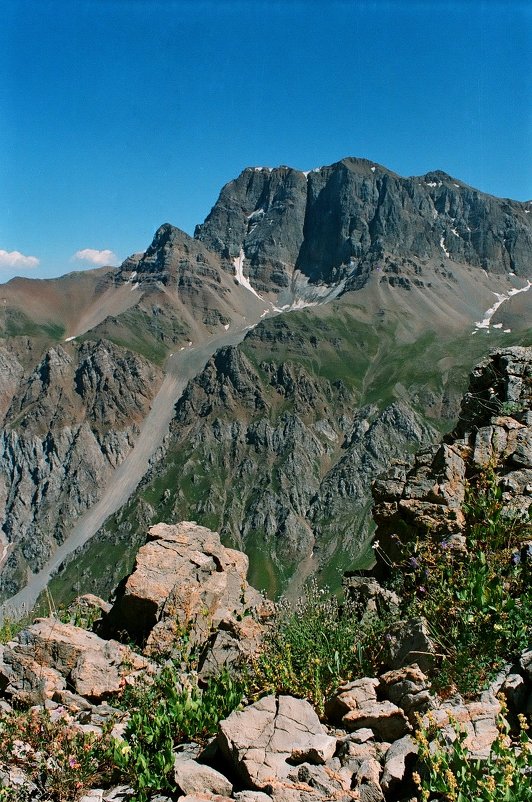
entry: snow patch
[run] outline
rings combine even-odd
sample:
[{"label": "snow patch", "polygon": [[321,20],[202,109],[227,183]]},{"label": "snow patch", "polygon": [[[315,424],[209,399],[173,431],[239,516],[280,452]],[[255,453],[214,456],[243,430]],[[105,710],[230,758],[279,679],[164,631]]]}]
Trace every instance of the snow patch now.
[{"label": "snow patch", "polygon": [[261,313],[260,317],[262,318],[266,316],[269,312],[269,311],[270,310],[266,309]]},{"label": "snow patch", "polygon": [[502,329],[503,324],[501,323],[496,323],[498,324],[493,324],[492,328],[497,329]]},{"label": "snow patch", "polygon": [[131,291],[138,289],[138,287],[141,285],[138,282],[136,283],[134,283],[131,288]]},{"label": "snow patch", "polygon": [[511,329],[509,328],[505,329],[504,328],[504,333],[511,333]]},{"label": "snow patch", "polygon": [[444,252],[447,258],[450,258],[450,254],[448,250],[445,248],[444,237],[443,235],[440,239],[440,246]]},{"label": "snow patch", "polygon": [[427,186],[434,188],[436,187],[440,187],[442,186],[442,182],[441,181],[439,182],[425,182]]},{"label": "snow patch", "polygon": [[373,166],[370,168],[372,172],[375,172],[376,168],[377,167]]},{"label": "snow patch", "polygon": [[451,227],[451,232],[452,232],[454,236],[458,237],[460,236],[456,229],[453,227],[452,229]]},{"label": "snow patch", "polygon": [[265,209],[261,208],[255,210],[246,217],[246,219],[252,222],[253,222],[263,217],[265,213]]},{"label": "snow patch", "polygon": [[65,338],[64,342],[69,342],[75,339],[76,339],[76,335],[72,335],[74,336],[70,336],[66,338]]},{"label": "snow patch", "polygon": [[224,329],[227,331],[229,328],[229,324],[224,324]]},{"label": "snow patch", "polygon": [[241,249],[238,257],[236,257],[233,261],[235,269],[235,278],[239,284],[247,289],[259,299],[263,300],[261,297],[252,286],[248,278],[244,276],[243,269],[245,258],[245,254],[243,249]]},{"label": "snow patch", "polygon": [[511,272],[507,274],[509,275],[507,276],[513,276],[517,275],[513,272]]},{"label": "snow patch", "polygon": [[452,184],[457,188],[460,188],[460,185],[456,183]]},{"label": "snow patch", "polygon": [[[493,292],[497,300],[484,314],[483,320],[475,323],[476,329],[484,329],[488,331],[491,324],[491,319],[495,313],[502,304],[513,296],[520,293],[527,292],[532,286],[532,282],[529,279],[524,287],[510,289],[507,293],[501,293]],[[500,328],[503,324],[494,324],[493,328]]]}]

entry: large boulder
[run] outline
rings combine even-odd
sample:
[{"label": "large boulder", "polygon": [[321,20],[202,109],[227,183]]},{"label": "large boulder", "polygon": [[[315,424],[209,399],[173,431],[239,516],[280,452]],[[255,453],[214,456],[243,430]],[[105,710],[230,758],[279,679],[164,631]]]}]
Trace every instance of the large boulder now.
[{"label": "large boulder", "polygon": [[262,790],[288,777],[294,762],[314,760],[323,764],[333,756],[336,746],[336,739],[328,735],[314,710],[306,701],[288,696],[276,697],[272,695],[263,698],[241,711],[234,712],[225,720],[220,723],[218,742],[223,753],[247,785],[256,790]]},{"label": "large boulder", "polygon": [[235,654],[245,650],[244,641],[252,652],[258,643],[260,627],[250,625],[244,628],[241,623],[250,612],[260,610],[264,600],[247,582],[248,558],[243,553],[223,546],[217,533],[191,522],[182,522],[176,525],[158,524],[150,528],[146,544],[138,552],[134,569],[120,590],[116,601],[105,621],[107,631],[145,644],[146,653],[169,653],[179,637],[185,635],[190,646],[202,647],[214,633],[223,630],[226,634],[214,662],[218,666],[224,662],[223,651],[230,662],[234,662]]}]

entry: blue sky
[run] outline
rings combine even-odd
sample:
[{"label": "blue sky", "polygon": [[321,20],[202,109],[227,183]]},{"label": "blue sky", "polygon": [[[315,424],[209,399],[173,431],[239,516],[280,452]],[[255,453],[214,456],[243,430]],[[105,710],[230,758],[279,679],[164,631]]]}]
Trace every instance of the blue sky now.
[{"label": "blue sky", "polygon": [[289,165],[306,170],[352,155],[374,160],[405,176],[441,169],[488,193],[524,200],[532,199],[532,8],[529,2],[407,2],[323,2],[136,0],[3,0],[0,40],[0,282],[14,275],[48,277],[104,262],[119,262],[131,253],[146,248],[159,224],[169,221],[190,233],[212,208],[221,186],[247,166]]}]

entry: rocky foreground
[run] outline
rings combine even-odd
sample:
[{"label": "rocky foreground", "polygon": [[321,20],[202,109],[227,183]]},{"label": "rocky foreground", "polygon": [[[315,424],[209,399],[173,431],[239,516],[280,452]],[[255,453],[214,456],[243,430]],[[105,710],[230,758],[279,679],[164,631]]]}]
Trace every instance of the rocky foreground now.
[{"label": "rocky foreground", "polygon": [[[192,522],[160,524],[151,528],[130,576],[118,587],[112,605],[92,596],[81,597],[72,608],[74,619],[85,624],[64,623],[54,616],[38,619],[0,648],[0,743],[6,751],[0,755],[0,778],[9,799],[157,800],[267,802],[318,802],[322,800],[402,801],[419,799],[417,771],[427,735],[451,743],[461,728],[467,757],[483,760],[509,736],[501,732],[501,712],[505,713],[515,735],[519,716],[522,724],[532,711],[532,648],[511,656],[489,686],[465,697],[452,689],[436,692],[441,653],[424,618],[398,618],[380,634],[383,643],[377,672],[342,683],[331,693],[319,715],[307,700],[270,692],[250,704],[249,698],[220,720],[214,737],[175,744],[172,755],[171,788],[141,787],[127,771],[108,770],[86,784],[50,788],[50,778],[60,756],[35,747],[30,731],[8,734],[16,708],[32,708],[34,717],[45,715],[56,726],[114,743],[115,753],[131,749],[131,739],[124,740],[133,710],[123,703],[127,689],[151,686],[170,663],[179,666],[185,651],[197,655],[193,679],[202,685],[225,670],[235,677],[253,665],[271,630],[275,608],[247,583],[248,557],[222,545],[217,534]],[[446,547],[461,555],[467,550],[463,509],[468,477],[487,467],[494,472],[507,510],[528,511],[532,492],[532,348],[513,348],[498,352],[476,368],[456,432],[437,448],[418,454],[411,464],[398,464],[375,486],[378,564],[372,574],[346,577],[345,594],[361,618],[401,609],[396,591],[381,586],[400,541],[442,533]],[[523,540],[514,554],[521,565],[530,560],[530,541]],[[65,754],[71,769],[81,768],[81,757]],[[181,688],[192,681],[182,665]],[[512,779],[514,787],[524,780],[519,774]]]}]

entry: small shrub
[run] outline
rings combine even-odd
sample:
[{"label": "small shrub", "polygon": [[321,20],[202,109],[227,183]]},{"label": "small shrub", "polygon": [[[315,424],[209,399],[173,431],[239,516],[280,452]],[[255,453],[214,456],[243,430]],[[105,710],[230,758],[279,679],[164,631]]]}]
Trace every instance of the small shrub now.
[{"label": "small shrub", "polygon": [[527,734],[527,725],[523,716],[520,717],[521,730],[516,743],[510,738],[508,724],[501,715],[498,722],[499,734],[492,747],[490,756],[485,760],[472,759],[465,746],[466,734],[456,722],[452,722],[456,738],[450,745],[439,730],[431,727],[421,728],[417,734],[420,768],[420,773],[414,773],[414,780],[417,784],[422,802],[428,802],[433,799],[442,802],[530,802],[530,774],[532,770],[532,743]]},{"label": "small shrub", "polygon": [[[60,802],[75,800],[112,770],[109,752],[111,740],[107,732],[100,736],[94,733],[85,733],[71,725],[66,718],[53,721],[48,710],[34,708],[28,711],[10,713],[0,718],[0,755],[5,755],[10,764],[15,760],[31,782],[37,786],[39,798]],[[18,788],[6,788],[2,799],[24,799],[24,790]]]},{"label": "small shrub", "polygon": [[175,663],[169,663],[151,684],[137,689],[129,697],[129,706],[132,712],[122,741],[115,741],[112,759],[135,789],[137,802],[143,802],[155,791],[174,790],[171,775],[174,763],[174,746],[179,743],[190,741],[202,742],[216,732],[218,723],[240,705],[243,694],[242,687],[232,679],[226,671],[207,681],[204,688],[200,687],[193,673],[182,679]]},{"label": "small shrub", "polygon": [[367,673],[378,663],[382,640],[379,636],[383,633],[387,622],[375,619],[362,626],[350,602],[340,605],[336,597],[328,595],[327,591],[318,587],[317,582],[313,580],[308,584],[306,595],[293,606],[287,603],[280,605],[270,632],[266,637],[264,647],[253,663],[253,672],[250,676],[250,693],[256,697],[268,693],[285,693],[307,699],[315,706],[319,714],[323,714],[325,701],[342,682]]}]

